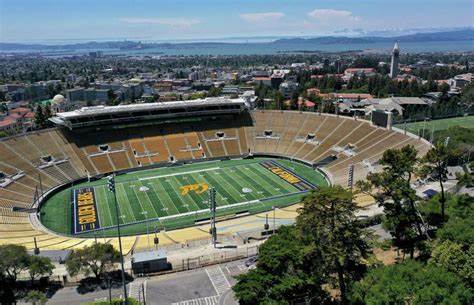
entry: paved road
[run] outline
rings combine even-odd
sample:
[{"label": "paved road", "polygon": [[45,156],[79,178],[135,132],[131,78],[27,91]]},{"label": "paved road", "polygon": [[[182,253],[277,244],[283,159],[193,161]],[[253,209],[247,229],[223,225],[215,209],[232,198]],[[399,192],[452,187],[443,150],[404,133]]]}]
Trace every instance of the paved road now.
[{"label": "paved road", "polygon": [[[46,303],[49,305],[78,305],[87,302],[92,302],[98,300],[108,300],[108,290],[101,290],[91,293],[83,294],[79,294],[76,289],[76,287],[67,287],[57,291],[51,299]],[[120,297],[124,294],[122,289],[112,289],[112,298]]]},{"label": "paved road", "polygon": [[244,265],[245,260],[237,261],[208,267],[180,273],[172,274],[162,277],[151,278],[147,280],[147,304],[158,305],[217,305],[221,304],[230,305],[237,305],[231,292],[231,286],[236,283],[234,276],[247,271],[247,267]]},{"label": "paved road", "polygon": [[[188,271],[147,278],[139,278],[134,281],[140,284],[144,282],[147,299],[147,304],[155,305],[237,305],[233,298],[231,288],[236,282],[234,276],[247,271],[248,269],[245,265],[245,260],[240,260],[223,264]],[[80,294],[76,291],[76,287],[68,287],[58,291],[47,304],[50,305],[76,305],[101,299],[104,300],[108,297],[108,290],[100,290],[95,292],[84,294]],[[122,295],[122,289],[113,289],[112,292],[113,297],[118,297]]]}]

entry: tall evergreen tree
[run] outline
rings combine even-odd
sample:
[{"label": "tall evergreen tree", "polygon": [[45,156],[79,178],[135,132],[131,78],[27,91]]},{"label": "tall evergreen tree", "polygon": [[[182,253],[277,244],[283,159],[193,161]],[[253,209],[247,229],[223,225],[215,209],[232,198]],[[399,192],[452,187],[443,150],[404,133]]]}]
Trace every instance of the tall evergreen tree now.
[{"label": "tall evergreen tree", "polygon": [[36,109],[35,116],[35,122],[36,128],[40,129],[44,128],[45,121],[45,117],[43,111],[43,107],[42,109],[41,105],[38,105]]},{"label": "tall evergreen tree", "polygon": [[426,177],[430,177],[434,179],[439,183],[441,191],[440,197],[441,219],[443,221],[445,221],[445,208],[446,198],[444,184],[447,180],[448,172],[448,163],[453,154],[450,148],[446,144],[442,142],[437,142],[435,146],[431,148],[422,160],[424,165],[421,168],[421,172],[422,176]]},{"label": "tall evergreen tree", "polygon": [[403,250],[410,253],[410,257],[413,257],[415,248],[420,245],[423,234],[420,217],[415,205],[418,198],[415,191],[411,188],[411,181],[416,169],[418,161],[416,149],[413,146],[409,145],[398,149],[390,149],[384,152],[380,162],[383,167],[382,173],[372,173],[367,176],[367,181],[361,181],[357,182],[357,188],[361,191],[370,194],[372,189],[377,190],[374,197],[379,206],[383,207],[386,219],[386,224],[394,239],[393,240],[395,246]]},{"label": "tall evergreen tree", "polygon": [[359,209],[354,201],[352,192],[344,189],[340,186],[321,187],[303,198],[303,207],[299,210],[300,214],[297,218],[296,224],[299,229],[303,239],[307,245],[307,253],[311,256],[322,256],[321,266],[327,278],[331,278],[333,274],[337,274],[337,282],[341,297],[341,304],[347,304],[347,293],[351,285],[361,273],[362,259],[367,257],[369,248],[367,240],[370,234],[362,228],[357,220],[355,213]]}]

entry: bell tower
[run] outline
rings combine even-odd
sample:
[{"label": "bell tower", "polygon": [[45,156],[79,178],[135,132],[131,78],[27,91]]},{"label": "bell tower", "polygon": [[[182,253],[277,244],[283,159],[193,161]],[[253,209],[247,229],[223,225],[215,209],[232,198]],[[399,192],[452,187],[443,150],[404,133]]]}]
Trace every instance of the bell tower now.
[{"label": "bell tower", "polygon": [[396,78],[398,76],[399,72],[399,55],[400,53],[399,46],[398,42],[396,42],[392,51],[391,64],[390,68],[390,72],[389,76],[392,78]]}]

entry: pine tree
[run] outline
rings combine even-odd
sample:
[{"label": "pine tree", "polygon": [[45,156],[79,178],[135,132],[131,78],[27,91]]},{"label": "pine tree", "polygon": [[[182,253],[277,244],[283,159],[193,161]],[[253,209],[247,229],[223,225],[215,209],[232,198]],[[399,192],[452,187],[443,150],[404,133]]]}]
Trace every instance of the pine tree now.
[{"label": "pine tree", "polygon": [[45,117],[43,111],[43,107],[42,109],[41,105],[38,105],[36,109],[35,116],[35,122],[36,128],[41,129],[44,127],[45,121]]}]

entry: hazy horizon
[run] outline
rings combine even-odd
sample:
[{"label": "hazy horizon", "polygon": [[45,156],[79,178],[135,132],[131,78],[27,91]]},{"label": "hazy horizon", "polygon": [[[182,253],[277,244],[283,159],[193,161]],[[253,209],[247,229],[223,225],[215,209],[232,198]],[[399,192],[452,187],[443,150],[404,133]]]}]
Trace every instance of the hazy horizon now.
[{"label": "hazy horizon", "polygon": [[473,27],[474,9],[472,0],[454,0],[450,1],[432,0],[401,0],[394,2],[388,2],[384,0],[368,0],[363,2],[347,0],[328,0],[316,1],[302,0],[258,1],[242,0],[238,1],[216,0],[193,1],[189,0],[162,1],[142,0],[131,1],[121,0],[73,0],[67,1],[45,0],[0,0],[0,41],[18,43],[45,43],[126,40],[138,40],[150,42],[208,41],[242,39],[268,39],[286,37],[312,37],[332,35],[348,36],[372,35],[377,36],[410,34],[410,33],[443,29]]}]

